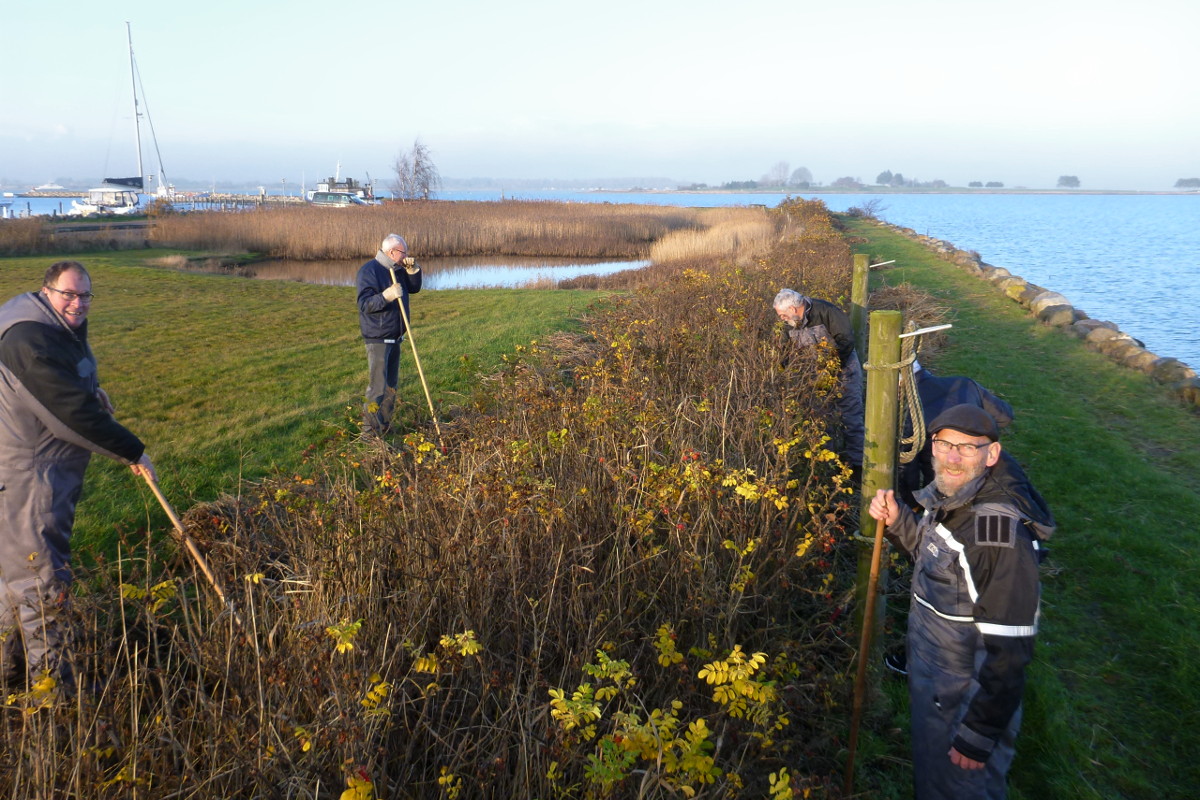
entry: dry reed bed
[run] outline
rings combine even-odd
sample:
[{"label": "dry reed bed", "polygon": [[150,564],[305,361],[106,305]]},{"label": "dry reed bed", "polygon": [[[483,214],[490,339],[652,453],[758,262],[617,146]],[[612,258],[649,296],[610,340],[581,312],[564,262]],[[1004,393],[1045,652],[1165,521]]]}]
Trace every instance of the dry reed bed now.
[{"label": "dry reed bed", "polygon": [[[787,211],[805,217],[804,233],[747,267],[696,263],[593,314],[583,334],[519,351],[436,436],[432,429],[409,433],[396,452],[335,436],[306,474],[281,478],[187,513],[189,529],[205,548],[246,622],[239,630],[182,560],[133,559],[87,576],[79,596],[81,681],[101,692],[53,709],[2,712],[0,790],[8,796],[370,798],[764,796],[772,779],[823,795],[836,780],[849,650],[844,605],[854,558],[847,551],[845,472],[830,453],[826,432],[836,380],[826,355],[790,357],[769,304],[779,287],[847,291],[850,255],[818,203],[797,203]],[[37,694],[12,700],[36,709]]]},{"label": "dry reed bed", "polygon": [[0,219],[0,256],[10,256],[46,253],[52,239],[47,235],[43,221],[34,218]]},{"label": "dry reed bed", "polygon": [[652,245],[674,231],[701,230],[740,220],[765,220],[766,211],[752,208],[690,209],[664,206],[510,201],[506,202],[424,202],[349,209],[302,207],[257,210],[235,213],[168,215],[157,221],[153,241],[164,246],[209,250],[246,251],[302,260],[353,258],[368,255],[388,231],[404,234],[413,253],[423,256],[461,256],[487,254],[577,257],[646,258]]}]

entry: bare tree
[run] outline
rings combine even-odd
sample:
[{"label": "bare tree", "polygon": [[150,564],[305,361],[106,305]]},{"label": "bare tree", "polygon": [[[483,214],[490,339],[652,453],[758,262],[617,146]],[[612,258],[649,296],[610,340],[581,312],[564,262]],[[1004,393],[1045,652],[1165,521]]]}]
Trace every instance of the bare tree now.
[{"label": "bare tree", "polygon": [[430,200],[441,187],[441,177],[431,157],[429,148],[417,138],[410,150],[401,152],[397,157],[394,165],[395,181],[392,188],[396,196],[402,200]]},{"label": "bare tree", "polygon": [[848,216],[853,217],[875,219],[879,219],[879,215],[887,208],[882,202],[881,198],[872,198],[865,201],[859,206],[850,207],[846,212]]},{"label": "bare tree", "polygon": [[768,172],[764,174],[760,180],[760,185],[767,186],[784,186],[787,180],[789,173],[789,164],[785,161],[779,161]]},{"label": "bare tree", "polygon": [[813,181],[813,177],[811,171],[805,167],[799,167],[791,173],[789,181],[790,186],[807,188]]}]

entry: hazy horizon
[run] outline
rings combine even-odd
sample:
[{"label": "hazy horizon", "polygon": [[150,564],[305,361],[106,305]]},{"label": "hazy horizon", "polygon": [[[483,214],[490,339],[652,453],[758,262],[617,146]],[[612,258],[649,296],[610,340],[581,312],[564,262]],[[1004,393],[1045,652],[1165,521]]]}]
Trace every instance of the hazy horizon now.
[{"label": "hazy horizon", "polygon": [[[489,191],[635,191],[725,191],[721,184],[700,184],[658,176],[527,178],[476,176],[471,178],[443,177],[442,192]],[[932,191],[1029,191],[1033,192],[1072,191],[1085,193],[1174,192],[1195,193],[1196,188],[1177,188],[1173,185],[1155,188],[1121,188],[1086,186],[1065,190],[1055,186],[1053,180],[1044,186],[1011,185],[1006,183],[998,187],[973,187],[951,184],[936,190],[929,187],[895,187],[878,184],[864,177],[858,190],[832,187],[830,182],[815,182],[806,187],[764,185],[758,188],[738,188],[731,191],[776,193],[780,192],[799,193],[830,191],[870,193],[877,192]],[[307,177],[298,182],[267,182],[248,179],[219,179],[206,181],[189,178],[171,179],[171,184],[179,191],[208,191],[257,194],[260,188],[271,194],[299,195],[305,190],[314,190],[318,182],[334,176],[330,174],[315,179]],[[101,184],[102,178],[84,179],[62,176],[40,181],[0,176],[0,192],[21,193],[43,185],[61,185],[64,191],[83,191]],[[378,196],[387,197],[391,191],[392,175],[374,179]],[[363,176],[348,175],[342,170],[340,179],[352,178],[362,183]],[[146,192],[153,192],[154,187],[147,185]]]},{"label": "hazy horizon", "polygon": [[848,10],[810,0],[749,0],[735,8],[715,0],[618,1],[569,13],[550,0],[429,4],[401,11],[377,0],[332,6],[316,0],[246,4],[215,0],[193,7],[134,0],[116,6],[71,0],[55,4],[10,0],[0,6],[9,73],[0,86],[0,177],[7,192],[74,176],[77,182],[136,173],[125,20],[129,20],[149,117],[142,126],[145,173],[157,173],[156,138],[168,181],[297,187],[334,174],[389,184],[395,157],[419,138],[446,179],[565,181],[657,176],[679,184],[758,180],[780,162],[808,169],[821,185],[851,176],[870,186],[881,171],[957,186],[996,180],[1007,188],[1054,189],[1059,175],[1077,176],[1083,190],[1171,190],[1178,179],[1200,177],[1200,104],[1194,103],[1192,32],[1200,28],[1200,4],[1178,0],[1147,0],[1135,9],[1110,0],[1015,0],[1002,6],[942,0],[861,0]]}]

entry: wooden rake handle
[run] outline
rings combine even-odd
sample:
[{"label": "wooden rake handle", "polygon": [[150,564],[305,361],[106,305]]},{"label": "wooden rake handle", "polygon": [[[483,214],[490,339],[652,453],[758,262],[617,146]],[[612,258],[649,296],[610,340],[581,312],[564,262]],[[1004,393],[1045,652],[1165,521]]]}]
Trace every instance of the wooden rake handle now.
[{"label": "wooden rake handle", "polygon": [[[435,428],[441,447],[445,449],[436,412],[430,394],[416,347],[412,327],[403,303],[403,296],[397,300],[404,324],[406,333],[413,353],[414,361]],[[397,283],[395,268],[389,267],[393,284]]]},{"label": "wooden rake handle", "polygon": [[203,555],[199,550],[194,541],[188,536],[180,519],[167,500],[154,478],[143,472],[143,476],[162,507],[170,519],[181,541],[207,579],[210,585],[222,602],[230,612],[239,627],[244,627],[240,616],[229,601]]},{"label": "wooden rake handle", "polygon": [[858,735],[862,715],[868,665],[874,621],[874,615],[883,541],[886,527],[884,520],[877,520],[868,584],[862,618],[862,627],[853,701],[853,709],[848,748],[848,754],[844,777],[843,794],[847,796],[852,794],[855,759]]}]

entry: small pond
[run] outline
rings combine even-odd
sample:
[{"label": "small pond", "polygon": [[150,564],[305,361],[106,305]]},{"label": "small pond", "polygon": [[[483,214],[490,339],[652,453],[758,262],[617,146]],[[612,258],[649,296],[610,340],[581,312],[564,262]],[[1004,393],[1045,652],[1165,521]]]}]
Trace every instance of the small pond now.
[{"label": "small pond", "polygon": [[[440,257],[419,259],[423,274],[422,289],[431,290],[486,288],[555,287],[559,281],[586,275],[603,276],[624,270],[641,268],[649,265],[649,261],[613,261],[566,258],[498,256],[477,256],[473,257]],[[366,259],[349,261],[314,261],[272,260],[252,263],[238,272],[267,280],[289,280],[320,284],[353,286],[359,269]]]}]

